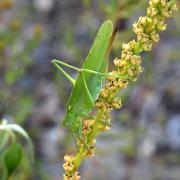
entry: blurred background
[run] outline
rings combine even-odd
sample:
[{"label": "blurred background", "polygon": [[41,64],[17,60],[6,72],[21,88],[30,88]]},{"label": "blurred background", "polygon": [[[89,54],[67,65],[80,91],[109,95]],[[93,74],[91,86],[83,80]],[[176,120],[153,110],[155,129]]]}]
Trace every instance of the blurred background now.
[{"label": "blurred background", "polygon": [[[26,157],[11,178],[11,180],[57,180],[62,179],[63,170],[62,166],[64,154],[75,152],[75,146],[71,134],[62,127],[62,122],[68,100],[72,87],[68,80],[49,63],[55,57],[80,68],[102,22],[107,19],[111,19],[118,28],[118,32],[109,62],[109,69],[112,69],[113,58],[120,57],[122,42],[127,42],[135,36],[132,31],[132,23],[145,14],[148,1],[144,0],[33,0],[0,0],[0,119],[6,118],[10,123],[17,123],[27,130],[34,143],[36,163],[32,167]],[[121,95],[123,99],[123,108],[118,111],[114,111],[112,115],[112,129],[98,137],[95,157],[86,160],[81,167],[80,172],[83,180],[180,180],[180,50],[180,13],[176,12],[173,17],[167,21],[168,25],[166,31],[162,33],[160,42],[155,45],[152,52],[142,54],[144,71],[137,82],[130,85]],[[76,77],[77,73],[69,70],[71,76]]]}]

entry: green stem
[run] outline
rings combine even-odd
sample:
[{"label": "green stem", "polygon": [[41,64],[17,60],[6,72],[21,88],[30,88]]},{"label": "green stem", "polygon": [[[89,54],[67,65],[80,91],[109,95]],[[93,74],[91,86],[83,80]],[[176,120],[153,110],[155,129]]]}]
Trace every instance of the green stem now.
[{"label": "green stem", "polygon": [[96,139],[94,138],[98,135],[99,131],[99,128],[101,124],[102,123],[100,123],[102,118],[103,112],[102,110],[98,112],[97,117],[95,120],[95,124],[94,124],[91,132],[88,137],[88,143],[89,143],[94,139]]},{"label": "green stem", "polygon": [[85,147],[82,147],[78,152],[76,155],[74,162],[75,169],[74,167],[74,174],[76,172],[81,164],[85,157]]},{"label": "green stem", "polygon": [[[84,159],[85,159],[86,155],[87,148],[83,146],[84,147],[81,147],[75,157],[74,164],[75,168],[74,169],[74,174],[77,171],[81,164]],[[98,134],[100,125],[100,120],[103,114],[103,111],[99,111],[97,116],[95,124],[94,123],[93,128],[88,138],[88,142],[87,143],[91,142]]]},{"label": "green stem", "polygon": [[142,43],[138,41],[137,41],[136,45],[134,49],[134,54],[138,55],[142,50]]}]

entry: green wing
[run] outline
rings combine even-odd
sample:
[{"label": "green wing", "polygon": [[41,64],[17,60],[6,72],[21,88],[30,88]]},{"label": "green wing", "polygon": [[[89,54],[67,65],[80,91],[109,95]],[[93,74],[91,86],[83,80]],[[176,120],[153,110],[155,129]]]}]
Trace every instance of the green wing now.
[{"label": "green wing", "polygon": [[[77,78],[75,85],[71,93],[71,95],[68,104],[67,112],[64,121],[64,125],[69,128],[73,131],[78,131],[80,127],[81,123],[81,118],[85,117],[88,113],[92,111],[94,105],[87,95],[87,93],[83,84],[83,80],[81,75],[80,74]],[[91,49],[82,67],[84,69],[94,70],[95,71],[105,73],[105,72],[107,68],[107,60],[106,56],[107,56],[108,47],[111,37],[113,29],[112,21],[108,20],[103,23],[95,39]],[[86,82],[88,88],[94,102],[97,98],[99,94],[103,77],[95,74],[88,73],[83,71],[84,72],[82,72]]]}]

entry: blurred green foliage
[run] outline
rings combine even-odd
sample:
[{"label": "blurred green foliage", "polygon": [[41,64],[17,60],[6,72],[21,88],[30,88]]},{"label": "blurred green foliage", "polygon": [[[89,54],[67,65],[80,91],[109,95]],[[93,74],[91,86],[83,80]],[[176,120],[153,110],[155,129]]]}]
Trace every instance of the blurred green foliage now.
[{"label": "blurred green foliage", "polygon": [[[1,79],[1,83],[0,88],[1,86],[0,97],[1,99],[0,112],[6,112],[12,114],[15,119],[17,118],[18,123],[23,123],[32,111],[33,101],[31,94],[23,90],[13,92],[14,87],[25,77],[27,73],[26,69],[33,64],[31,56],[32,51],[36,48],[40,41],[42,31],[42,27],[39,25],[34,25],[32,31],[34,31],[31,37],[27,38],[23,36],[22,32],[23,27],[23,23],[19,20],[13,18],[4,28],[0,30],[0,59]],[[26,38],[24,42],[22,38]]]},{"label": "blurred green foliage", "polygon": [[[34,157],[33,146],[28,134],[19,126],[15,124],[7,124],[7,121],[3,120],[2,119],[2,123],[0,125],[0,174],[0,178],[1,180],[5,180],[12,176],[16,174],[17,178],[18,177],[22,175],[21,171],[25,171],[27,174],[27,169],[29,172],[30,168],[30,165],[27,160],[28,160],[27,157],[31,158],[29,159],[32,163]],[[21,136],[25,138],[28,143],[28,156],[24,152],[25,148],[26,147],[22,145],[18,139],[19,139],[16,133],[20,134]],[[19,166],[20,168],[20,173],[17,172],[19,171],[16,171]]]}]

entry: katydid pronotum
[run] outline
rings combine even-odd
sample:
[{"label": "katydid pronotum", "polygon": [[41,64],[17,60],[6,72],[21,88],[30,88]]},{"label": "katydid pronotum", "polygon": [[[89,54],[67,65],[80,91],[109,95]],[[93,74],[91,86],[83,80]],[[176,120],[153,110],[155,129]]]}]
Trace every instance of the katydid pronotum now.
[{"label": "katydid pronotum", "polygon": [[[74,133],[81,133],[82,129],[82,119],[88,116],[89,113],[93,110],[95,102],[100,92],[101,87],[103,79],[108,76],[112,76],[107,72],[108,66],[108,58],[112,43],[115,36],[115,31],[113,31],[113,27],[112,22],[109,20],[103,23],[95,39],[91,49],[81,69],[75,67],[58,60],[52,60],[52,62],[70,81],[74,87],[71,93],[68,104],[66,114],[64,121],[64,125],[68,128]],[[77,79],[75,80],[60,67],[65,66],[73,69],[79,72]],[[126,79],[127,77],[123,77],[118,76],[118,78]]]}]

